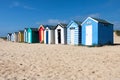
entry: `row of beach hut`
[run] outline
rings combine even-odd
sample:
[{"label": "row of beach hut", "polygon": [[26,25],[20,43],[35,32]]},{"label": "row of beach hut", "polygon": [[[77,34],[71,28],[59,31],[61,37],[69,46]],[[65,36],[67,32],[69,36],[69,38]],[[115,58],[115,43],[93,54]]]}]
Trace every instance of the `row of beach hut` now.
[{"label": "row of beach hut", "polygon": [[8,41],[18,42],[33,43],[37,43],[41,42],[39,43],[52,44],[63,44],[80,45],[98,45],[113,44],[113,24],[112,24],[107,21],[102,19],[92,18],[93,17],[88,17],[84,22],[80,22],[72,20],[67,24],[63,24],[61,23],[56,26],[46,25],[40,25],[39,28],[26,28],[22,31],[17,32],[13,33],[8,33],[7,38]]}]

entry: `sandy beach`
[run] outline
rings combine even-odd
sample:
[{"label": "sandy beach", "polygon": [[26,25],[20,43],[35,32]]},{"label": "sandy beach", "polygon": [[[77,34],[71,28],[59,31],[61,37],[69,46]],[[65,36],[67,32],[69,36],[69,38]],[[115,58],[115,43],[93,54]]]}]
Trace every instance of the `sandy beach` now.
[{"label": "sandy beach", "polygon": [[117,44],[113,46],[93,47],[76,46],[68,45],[54,45],[38,44],[40,43],[34,44],[21,43],[9,42],[5,41],[1,39],[0,40],[0,80],[120,80],[120,37],[119,37],[115,35],[114,38],[114,43]]}]

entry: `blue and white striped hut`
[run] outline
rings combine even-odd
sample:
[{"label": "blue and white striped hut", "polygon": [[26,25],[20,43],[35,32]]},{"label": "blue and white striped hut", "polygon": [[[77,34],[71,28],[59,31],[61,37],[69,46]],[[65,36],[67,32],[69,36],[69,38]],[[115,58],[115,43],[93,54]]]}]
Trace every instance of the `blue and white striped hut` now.
[{"label": "blue and white striped hut", "polygon": [[67,44],[76,45],[80,45],[81,43],[81,22],[75,21],[72,20],[72,22],[71,20],[67,26]]}]

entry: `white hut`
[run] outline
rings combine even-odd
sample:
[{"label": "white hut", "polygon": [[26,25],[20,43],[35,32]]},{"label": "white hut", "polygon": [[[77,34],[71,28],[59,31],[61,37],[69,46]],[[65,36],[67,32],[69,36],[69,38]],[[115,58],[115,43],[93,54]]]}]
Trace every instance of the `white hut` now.
[{"label": "white hut", "polygon": [[18,42],[18,32],[15,32],[14,34],[15,42]]},{"label": "white hut", "polygon": [[47,44],[54,44],[55,42],[55,26],[46,26],[44,33],[44,43]]},{"label": "white hut", "polygon": [[8,33],[7,36],[7,41],[11,41],[11,37],[12,33]]},{"label": "white hut", "polygon": [[67,31],[66,24],[58,24],[55,29],[55,44],[67,44]]},{"label": "white hut", "polygon": [[15,40],[15,36],[13,32],[11,35],[11,41],[14,42]]}]

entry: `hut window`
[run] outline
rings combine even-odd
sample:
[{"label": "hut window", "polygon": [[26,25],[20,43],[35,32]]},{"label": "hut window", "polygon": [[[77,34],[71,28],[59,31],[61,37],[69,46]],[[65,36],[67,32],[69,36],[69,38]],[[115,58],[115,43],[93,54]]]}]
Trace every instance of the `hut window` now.
[{"label": "hut window", "polygon": [[75,29],[75,27],[71,27],[70,29]]}]

